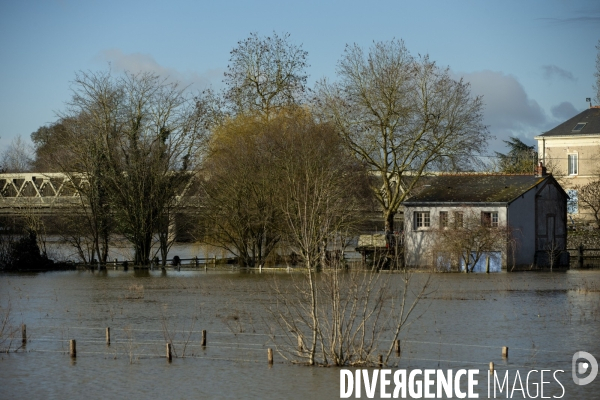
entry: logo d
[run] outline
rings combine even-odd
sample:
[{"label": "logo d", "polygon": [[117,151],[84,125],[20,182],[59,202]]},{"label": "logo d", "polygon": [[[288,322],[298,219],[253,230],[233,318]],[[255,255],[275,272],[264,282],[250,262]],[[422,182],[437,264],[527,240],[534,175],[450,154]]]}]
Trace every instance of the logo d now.
[{"label": "logo d", "polygon": [[[598,373],[598,363],[596,359],[589,353],[583,351],[579,351],[574,354],[572,360],[572,377],[575,384],[580,385],[586,385],[592,382],[596,377]],[[591,370],[589,376],[585,378],[579,378],[576,374],[582,374],[586,372],[591,365]],[[580,362],[577,366],[577,360],[582,358],[586,360],[586,362]]]}]

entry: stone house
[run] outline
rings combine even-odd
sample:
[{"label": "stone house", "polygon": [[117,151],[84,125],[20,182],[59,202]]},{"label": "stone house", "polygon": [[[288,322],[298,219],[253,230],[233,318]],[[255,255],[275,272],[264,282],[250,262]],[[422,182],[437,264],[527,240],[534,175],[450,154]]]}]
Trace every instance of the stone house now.
[{"label": "stone house", "polygon": [[539,166],[536,175],[509,175],[477,174],[443,175],[428,178],[421,191],[404,202],[404,240],[405,262],[407,266],[419,267],[436,265],[440,256],[437,244],[442,231],[453,230],[461,237],[469,234],[464,226],[467,215],[476,216],[487,229],[505,229],[507,240],[497,240],[475,266],[475,272],[487,267],[492,271],[520,269],[549,264],[551,253],[553,266],[568,265],[568,257],[566,253],[567,217],[566,209],[568,196],[553,176],[545,173],[545,167]]},{"label": "stone house", "polygon": [[591,106],[591,107],[552,129],[536,137],[538,148],[538,157],[556,177],[560,177],[561,184],[569,196],[568,213],[575,217],[588,218],[583,208],[578,206],[576,185],[584,185],[599,178],[600,172],[599,164],[600,158],[600,106]]}]

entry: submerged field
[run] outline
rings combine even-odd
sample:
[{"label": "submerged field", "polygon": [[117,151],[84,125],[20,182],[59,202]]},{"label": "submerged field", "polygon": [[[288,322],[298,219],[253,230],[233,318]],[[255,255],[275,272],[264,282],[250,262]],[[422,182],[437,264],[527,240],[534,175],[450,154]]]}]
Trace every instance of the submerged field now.
[{"label": "submerged field", "polygon": [[[0,303],[3,313],[18,330],[10,347],[15,351],[21,345],[20,324],[26,324],[28,340],[24,349],[0,355],[0,387],[5,398],[101,398],[338,398],[340,394],[339,368],[314,368],[290,364],[276,354],[274,366],[267,365],[267,348],[274,348],[270,329],[273,316],[266,311],[273,302],[273,284],[292,286],[299,274],[184,271],[108,271],[101,272],[75,271],[17,275],[9,274],[0,275]],[[419,317],[401,333],[401,357],[391,357],[391,368],[481,369],[483,378],[490,362],[494,362],[498,372],[520,370],[565,370],[559,376],[567,394],[564,398],[593,398],[600,390],[600,378],[586,386],[575,386],[571,378],[571,358],[577,350],[600,356],[600,273],[596,271],[571,271],[559,273],[440,274],[432,275],[433,292],[421,300],[414,315]],[[168,340],[174,343],[174,360],[169,364],[165,358],[165,344]],[[77,358],[73,360],[68,355],[70,338],[77,340]],[[550,385],[544,395],[561,395],[560,386]],[[401,275],[389,274],[386,278],[401,287]],[[427,274],[415,274],[412,281],[417,285],[426,278]],[[200,346],[202,329],[207,331],[207,347]],[[111,328],[111,345],[105,343],[106,326]],[[509,346],[509,359],[501,358],[502,346]],[[478,392],[485,398],[487,389],[482,379]]]}]

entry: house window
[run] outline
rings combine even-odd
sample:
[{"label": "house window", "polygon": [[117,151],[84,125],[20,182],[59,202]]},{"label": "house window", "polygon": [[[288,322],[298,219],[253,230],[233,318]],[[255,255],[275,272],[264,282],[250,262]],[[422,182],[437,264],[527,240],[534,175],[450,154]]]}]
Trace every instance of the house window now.
[{"label": "house window", "polygon": [[578,175],[578,155],[576,154],[569,154],[568,157],[568,175]]},{"label": "house window", "polygon": [[454,218],[454,227],[455,229],[462,228],[463,226],[463,212],[459,211],[455,211],[453,214]]},{"label": "house window", "polygon": [[448,226],[448,212],[446,211],[440,211],[439,214],[439,227],[442,228],[447,228]]},{"label": "house window", "polygon": [[415,229],[423,228],[427,228],[430,227],[430,212],[426,211],[428,212],[414,212]]},{"label": "house window", "polygon": [[566,192],[569,197],[568,201],[567,202],[567,213],[570,214],[578,214],[578,194],[577,190],[571,189],[567,189]]},{"label": "house window", "polygon": [[498,227],[498,212],[482,212],[481,215],[482,224],[483,226],[492,227]]},{"label": "house window", "polygon": [[572,131],[573,132],[580,132],[586,124],[587,123],[578,123]]}]

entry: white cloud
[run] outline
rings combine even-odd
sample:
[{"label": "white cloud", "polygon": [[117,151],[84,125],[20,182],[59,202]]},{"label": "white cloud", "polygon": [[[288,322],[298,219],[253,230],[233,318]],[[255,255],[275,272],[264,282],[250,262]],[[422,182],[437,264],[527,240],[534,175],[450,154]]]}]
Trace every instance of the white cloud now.
[{"label": "white cloud", "polygon": [[166,67],[161,65],[149,54],[136,53],[126,54],[119,49],[108,49],[100,52],[96,57],[96,61],[106,63],[110,63],[112,69],[118,72],[129,71],[134,73],[141,72],[150,72],[167,78],[172,81],[177,81],[184,85],[194,89],[201,90],[210,86],[219,86],[224,70],[214,69],[199,73],[193,71],[181,72],[173,68]]}]

